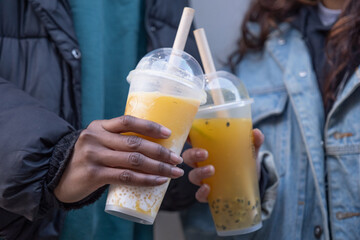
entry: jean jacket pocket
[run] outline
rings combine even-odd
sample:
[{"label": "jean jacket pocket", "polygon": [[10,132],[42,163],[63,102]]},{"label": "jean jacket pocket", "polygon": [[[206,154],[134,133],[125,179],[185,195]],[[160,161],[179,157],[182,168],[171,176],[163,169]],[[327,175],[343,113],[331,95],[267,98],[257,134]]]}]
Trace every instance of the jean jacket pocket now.
[{"label": "jean jacket pocket", "polygon": [[276,167],[280,177],[284,175],[285,173],[287,159],[289,156],[289,130],[290,126],[289,117],[285,110],[287,105],[288,97],[287,93],[284,87],[280,87],[272,89],[260,90],[250,92],[250,96],[254,99],[254,103],[252,106],[252,112],[253,124],[255,128],[259,128],[263,133],[265,137],[265,141],[261,148],[262,151],[268,151],[273,154]]},{"label": "jean jacket pocket", "polygon": [[269,117],[279,115],[283,113],[288,97],[287,93],[284,88],[283,90],[255,91],[250,95],[254,98],[254,104],[252,107],[252,112],[253,124],[255,125]]}]

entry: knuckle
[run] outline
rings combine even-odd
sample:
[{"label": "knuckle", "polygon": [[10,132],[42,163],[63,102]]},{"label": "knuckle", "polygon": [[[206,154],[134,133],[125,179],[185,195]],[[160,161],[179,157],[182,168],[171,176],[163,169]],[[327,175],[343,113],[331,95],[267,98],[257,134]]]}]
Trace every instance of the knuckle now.
[{"label": "knuckle", "polygon": [[156,178],[158,177],[152,176],[148,176],[144,178],[143,183],[145,186],[154,186],[158,185],[156,183]]},{"label": "knuckle", "polygon": [[91,122],[86,129],[87,130],[93,132],[102,131],[104,130],[103,125],[101,120],[95,120]]},{"label": "knuckle", "polygon": [[142,165],[144,160],[143,156],[139,153],[130,153],[128,158],[128,162],[129,162],[131,166],[133,166],[137,167]]},{"label": "knuckle", "polygon": [[150,176],[148,176],[144,175],[146,176],[141,176],[139,179],[139,183],[144,186],[151,186],[153,185],[153,181],[154,181],[152,177]]},{"label": "knuckle", "polygon": [[119,120],[121,124],[125,127],[127,127],[131,126],[134,121],[134,117],[128,115],[124,115],[120,117]]},{"label": "knuckle", "polygon": [[95,176],[96,178],[99,174],[99,168],[95,166],[91,165],[90,165],[87,167],[87,171],[89,179],[94,179]]},{"label": "knuckle", "polygon": [[84,143],[82,142],[86,142],[93,138],[93,134],[92,131],[91,131],[87,129],[86,129],[82,131],[79,136],[78,141]]},{"label": "knuckle", "polygon": [[170,157],[170,152],[164,147],[160,145],[159,144],[157,151],[158,157]]},{"label": "knuckle", "polygon": [[128,170],[126,170],[122,171],[119,175],[119,181],[125,183],[132,183],[134,178],[134,176],[133,172],[132,172]]},{"label": "knuckle", "polygon": [[96,152],[93,147],[92,147],[88,145],[84,145],[82,148],[82,153],[84,158],[88,160],[92,159],[95,156]]},{"label": "knuckle", "polygon": [[102,121],[99,120],[96,120],[92,121],[89,125],[89,127],[93,127],[97,126],[101,124],[100,122]]},{"label": "knuckle", "polygon": [[159,163],[158,168],[159,173],[163,173],[165,170],[165,164],[163,163]]},{"label": "knuckle", "polygon": [[158,124],[154,122],[149,121],[146,125],[147,130],[151,132],[155,132],[157,133],[161,131],[161,126]]},{"label": "knuckle", "polygon": [[132,149],[136,150],[137,149],[141,146],[142,142],[142,138],[135,136],[128,136],[126,139],[126,143],[129,148]]},{"label": "knuckle", "polygon": [[170,171],[170,167],[169,167],[164,163],[160,162],[162,163],[159,163],[158,168],[159,173],[163,175],[165,175],[170,174],[171,170]]}]

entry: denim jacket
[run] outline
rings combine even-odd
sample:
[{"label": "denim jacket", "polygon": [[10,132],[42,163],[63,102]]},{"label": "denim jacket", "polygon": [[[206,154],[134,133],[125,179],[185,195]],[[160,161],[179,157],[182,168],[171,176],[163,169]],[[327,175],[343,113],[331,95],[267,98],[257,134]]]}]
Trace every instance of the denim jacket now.
[{"label": "denim jacket", "polygon": [[[265,141],[262,147],[262,156],[274,159],[275,167],[279,176],[279,182],[274,203],[269,218],[263,221],[263,227],[257,232],[246,235],[226,238],[228,239],[281,240],[338,239],[350,240],[360,239],[360,91],[360,70],[356,71],[339,93],[336,102],[325,120],[323,103],[307,47],[300,33],[286,24],[282,24],[279,31],[273,32],[267,41],[263,52],[255,54],[248,54],[237,67],[237,74],[244,83],[254,101],[252,108],[253,124],[265,134]],[[186,212],[181,213],[187,239],[218,239],[207,204],[196,204]],[[261,205],[267,204],[267,199]]]}]

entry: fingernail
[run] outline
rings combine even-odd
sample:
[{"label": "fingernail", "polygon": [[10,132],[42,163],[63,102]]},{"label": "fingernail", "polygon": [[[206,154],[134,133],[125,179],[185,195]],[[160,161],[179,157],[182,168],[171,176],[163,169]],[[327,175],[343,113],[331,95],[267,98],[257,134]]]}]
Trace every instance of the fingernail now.
[{"label": "fingernail", "polygon": [[171,161],[171,163],[177,165],[177,164],[181,164],[183,162],[183,158],[179,156],[172,152],[170,157]]},{"label": "fingernail", "polygon": [[184,171],[182,169],[175,167],[171,169],[171,175],[175,177],[179,177],[184,175]]},{"label": "fingernail", "polygon": [[214,171],[214,167],[212,166],[207,166],[202,169],[202,174],[207,175],[207,176],[212,174]]},{"label": "fingernail", "polygon": [[164,177],[157,177],[156,180],[157,185],[158,184],[162,184],[168,181],[168,178]]},{"label": "fingernail", "polygon": [[202,194],[206,192],[206,189],[203,184],[199,189],[199,193]]},{"label": "fingernail", "polygon": [[196,151],[196,157],[201,158],[207,158],[208,154],[209,153],[205,150],[200,150]]},{"label": "fingernail", "polygon": [[162,127],[161,130],[161,134],[165,137],[169,137],[171,134],[171,130],[165,127]]}]

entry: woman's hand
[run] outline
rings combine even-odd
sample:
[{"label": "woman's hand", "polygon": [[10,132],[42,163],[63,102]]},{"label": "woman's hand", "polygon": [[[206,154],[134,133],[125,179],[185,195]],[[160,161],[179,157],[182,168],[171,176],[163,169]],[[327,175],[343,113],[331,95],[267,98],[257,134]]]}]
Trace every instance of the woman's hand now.
[{"label": "woman's hand", "polygon": [[93,121],[81,134],[75,145],[73,155],[59,183],[53,192],[59,201],[67,203],[79,201],[106,184],[124,184],[140,186],[151,186],[160,185],[166,182],[170,178],[177,178],[183,175],[183,170],[174,166],[182,162],[182,158],[178,156],[168,149],[160,145],[136,136],[121,135],[121,133],[131,132],[158,139],[166,139],[172,134],[170,130],[156,123],[149,121],[129,116],[122,116],[122,117],[106,120]]},{"label": "woman's hand", "polygon": [[[200,187],[196,193],[195,198],[200,202],[207,202],[207,199],[210,192],[210,186],[202,183],[203,180],[210,177],[214,175],[216,169],[211,165],[201,167],[197,167],[197,163],[207,160],[208,155],[207,150],[197,148],[193,148],[188,150],[183,153],[184,162],[190,166],[194,168],[189,173],[189,180],[194,184],[200,186]],[[264,136],[259,129],[254,129],[253,132],[255,152],[256,159],[257,159],[258,153],[260,148],[264,140]],[[257,166],[258,176],[260,179],[260,163],[261,162],[257,161]]]}]

